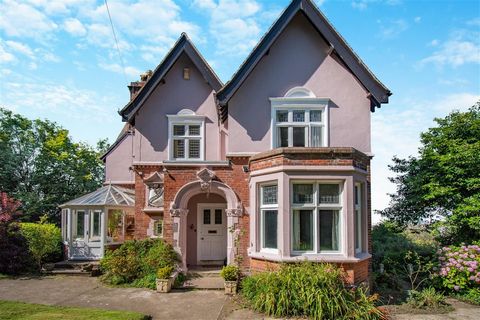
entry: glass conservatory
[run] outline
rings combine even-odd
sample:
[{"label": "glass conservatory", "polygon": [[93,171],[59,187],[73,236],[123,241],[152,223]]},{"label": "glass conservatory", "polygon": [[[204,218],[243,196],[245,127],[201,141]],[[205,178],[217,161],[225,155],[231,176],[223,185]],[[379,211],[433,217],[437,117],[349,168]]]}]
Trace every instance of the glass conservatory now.
[{"label": "glass conservatory", "polygon": [[134,190],[113,185],[105,185],[95,191],[68,202],[60,206],[62,210],[61,215],[61,220],[62,236],[68,259],[73,260],[95,260],[103,257],[106,248],[118,246],[126,240],[133,238],[134,222],[134,208],[135,194]]}]

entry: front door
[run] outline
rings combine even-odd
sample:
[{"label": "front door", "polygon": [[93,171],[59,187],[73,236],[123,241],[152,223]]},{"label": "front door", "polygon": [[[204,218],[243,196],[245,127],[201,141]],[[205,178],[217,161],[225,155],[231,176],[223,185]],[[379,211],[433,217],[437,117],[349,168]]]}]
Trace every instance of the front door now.
[{"label": "front door", "polygon": [[213,264],[222,265],[227,257],[227,227],[226,214],[225,212],[226,206],[221,204],[199,204],[197,211],[198,238],[197,241],[197,263],[200,265],[204,265]]},{"label": "front door", "polygon": [[98,210],[74,210],[72,214],[72,240],[69,257],[70,259],[83,260],[87,260],[98,259],[102,257],[101,239],[102,217],[102,211]]}]

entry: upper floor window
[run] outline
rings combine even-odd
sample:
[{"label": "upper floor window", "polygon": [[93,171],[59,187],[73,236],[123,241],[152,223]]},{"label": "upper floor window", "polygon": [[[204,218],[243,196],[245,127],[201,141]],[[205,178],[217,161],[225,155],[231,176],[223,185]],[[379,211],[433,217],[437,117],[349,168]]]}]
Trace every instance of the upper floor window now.
[{"label": "upper floor window", "polygon": [[169,156],[170,160],[204,160],[204,116],[197,115],[191,110],[183,109],[176,115],[168,115],[169,121]]},{"label": "upper floor window", "polygon": [[328,120],[328,99],[324,99],[316,98],[313,93],[304,88],[297,87],[290,90],[284,97],[278,98],[270,98],[272,105],[272,147],[320,147],[328,145],[328,130],[327,126]]}]

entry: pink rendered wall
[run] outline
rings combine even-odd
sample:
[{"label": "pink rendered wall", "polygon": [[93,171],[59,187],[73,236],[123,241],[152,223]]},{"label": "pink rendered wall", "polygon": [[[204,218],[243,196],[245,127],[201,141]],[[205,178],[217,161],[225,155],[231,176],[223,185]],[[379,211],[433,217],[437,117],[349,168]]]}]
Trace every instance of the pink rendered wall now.
[{"label": "pink rendered wall", "polygon": [[[219,134],[217,112],[212,89],[202,76],[186,54],[182,54],[165,77],[165,83],[158,86],[140,109],[135,119],[135,156],[134,161],[159,161],[168,160],[168,120],[166,115],[174,115],[183,109],[191,109],[197,114],[206,116],[205,123],[205,160],[219,160]],[[183,68],[190,68],[190,80],[183,80]]]},{"label": "pink rendered wall", "polygon": [[229,138],[227,152],[259,152],[271,149],[271,135],[270,131],[271,111],[270,97],[283,97],[288,90],[296,86],[303,86],[310,90],[318,97],[331,99],[330,104],[330,126],[329,131],[330,139],[329,146],[342,146],[354,147],[363,152],[370,152],[370,103],[366,91],[346,67],[332,56],[327,55],[329,47],[320,35],[303,15],[299,14],[291,22],[271,47],[269,54],[263,57],[254,70],[229,102]]},{"label": "pink rendered wall", "polygon": [[132,135],[128,135],[105,157],[105,182],[134,182],[133,172],[128,169],[132,164],[132,142],[133,138]]},{"label": "pink rendered wall", "polygon": [[219,195],[211,193],[208,196],[204,193],[193,196],[189,201],[188,204],[187,229],[187,263],[193,265],[197,264],[197,205],[200,203],[226,203],[225,199]]}]

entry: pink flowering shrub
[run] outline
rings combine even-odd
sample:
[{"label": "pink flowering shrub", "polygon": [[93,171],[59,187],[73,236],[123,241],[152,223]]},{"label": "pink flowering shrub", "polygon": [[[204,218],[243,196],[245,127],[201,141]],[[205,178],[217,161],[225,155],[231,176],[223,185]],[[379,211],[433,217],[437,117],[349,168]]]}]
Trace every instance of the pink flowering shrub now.
[{"label": "pink flowering shrub", "polygon": [[456,247],[444,247],[438,250],[439,269],[437,276],[441,284],[444,288],[458,292],[467,291],[471,289],[480,289],[480,246],[475,244],[472,245]]}]

